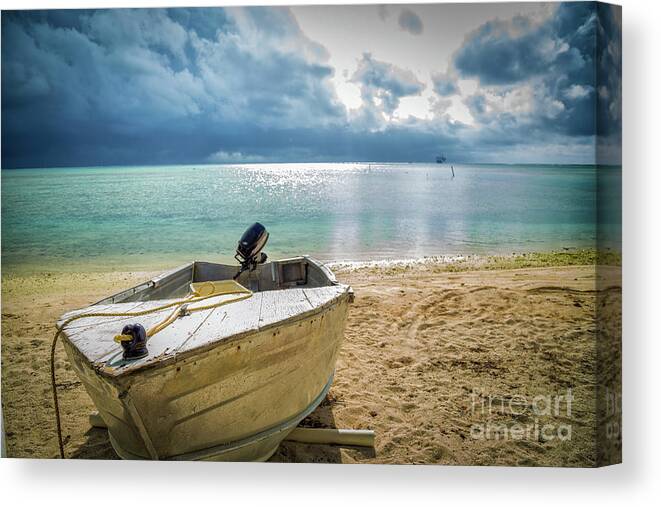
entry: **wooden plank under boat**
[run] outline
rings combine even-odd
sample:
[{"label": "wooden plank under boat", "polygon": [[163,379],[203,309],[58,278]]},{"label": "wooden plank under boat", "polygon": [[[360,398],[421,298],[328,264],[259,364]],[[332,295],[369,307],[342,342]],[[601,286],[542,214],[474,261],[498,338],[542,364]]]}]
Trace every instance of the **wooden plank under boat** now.
[{"label": "wooden plank under boat", "polygon": [[[128,459],[255,461],[268,459],[291,430],[323,400],[332,382],[334,369],[344,330],[349,302],[354,299],[350,286],[338,283],[330,270],[312,258],[298,257],[256,265],[252,270],[242,272],[237,281],[254,292],[251,297],[227,305],[200,311],[179,318],[148,340],[148,356],[133,360],[123,360],[122,347],[112,339],[127,324],[138,322],[147,328],[162,320],[167,313],[163,311],[139,317],[88,317],[73,321],[65,327],[62,336],[67,355],[107,426],[112,446],[120,457]],[[59,325],[78,313],[121,313],[147,310],[187,296],[190,283],[233,279],[238,267],[204,262],[192,262],[81,310],[62,315]]]}]

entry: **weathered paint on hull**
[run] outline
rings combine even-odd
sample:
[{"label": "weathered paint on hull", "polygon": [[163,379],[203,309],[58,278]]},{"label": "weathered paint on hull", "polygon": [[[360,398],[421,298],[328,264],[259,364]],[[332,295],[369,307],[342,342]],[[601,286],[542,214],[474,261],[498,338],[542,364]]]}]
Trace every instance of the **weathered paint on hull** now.
[{"label": "weathered paint on hull", "polygon": [[107,425],[113,446],[120,457],[142,459],[194,459],[236,461],[266,460],[276,450],[279,444],[298,423],[322,401],[330,384],[343,334],[349,300],[348,296],[304,318],[290,319],[277,326],[263,329],[242,337],[221,341],[214,347],[199,354],[190,355],[160,368],[151,368],[115,378],[109,378],[93,370],[76,349],[65,339],[65,348],[73,366]]},{"label": "weathered paint on hull", "polygon": [[[172,460],[186,461],[191,460],[216,461],[266,461],[274,454],[280,444],[294,428],[322,402],[331,386],[333,379],[332,374],[323,389],[308,407],[304,411],[289,419],[273,427],[241,440],[168,458]],[[123,449],[113,438],[111,434],[109,435],[112,445],[119,456],[124,459],[145,459],[140,456],[134,455]]]}]

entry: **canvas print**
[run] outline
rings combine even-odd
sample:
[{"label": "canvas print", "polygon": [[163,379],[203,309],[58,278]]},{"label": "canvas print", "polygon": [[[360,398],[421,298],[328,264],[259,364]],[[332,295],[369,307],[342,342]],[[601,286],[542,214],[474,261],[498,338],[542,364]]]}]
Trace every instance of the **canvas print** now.
[{"label": "canvas print", "polygon": [[621,462],[621,266],[622,12],[619,6],[595,2],[506,3],[16,10],[2,11],[2,456],[10,458],[110,459],[592,467]]}]

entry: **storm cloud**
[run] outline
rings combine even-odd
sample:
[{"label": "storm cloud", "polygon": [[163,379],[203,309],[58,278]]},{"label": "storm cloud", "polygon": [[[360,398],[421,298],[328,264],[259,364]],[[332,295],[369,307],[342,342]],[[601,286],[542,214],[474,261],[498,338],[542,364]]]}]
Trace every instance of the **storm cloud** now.
[{"label": "storm cloud", "polygon": [[621,23],[618,19],[619,8],[590,2],[560,4],[548,19],[541,21],[518,16],[508,21],[496,20],[486,23],[470,34],[453,56],[453,69],[461,78],[478,80],[479,84],[476,92],[464,98],[464,102],[477,122],[486,129],[499,129],[503,137],[511,139],[550,136],[563,136],[569,139],[593,138],[597,135],[610,137],[610,144],[618,145],[621,138],[611,136],[621,132],[621,120],[619,114],[621,98]]},{"label": "storm cloud", "polygon": [[[410,69],[395,65],[383,55],[362,54],[347,78],[360,92],[358,109],[349,109],[340,99],[334,82],[335,72],[328,50],[304,32],[290,9],[273,7],[14,11],[2,12],[2,167],[16,167],[293,161],[386,160],[396,161],[431,160],[441,150],[457,161],[484,161],[505,156],[515,161],[521,153],[539,153],[542,160],[555,145],[578,160],[587,161],[597,133],[599,147],[609,160],[618,159],[621,127],[621,22],[618,8],[588,3],[558,5],[544,18],[523,17],[489,21],[469,33],[454,53],[448,69]],[[427,36],[419,16],[407,7],[391,22],[417,37],[402,36],[413,42]],[[422,94],[434,95],[429,117],[400,117],[397,112],[406,98],[420,100]],[[450,118],[453,101],[462,103],[473,120],[470,124]],[[461,83],[465,80],[478,83],[466,93]]]},{"label": "storm cloud", "polygon": [[236,153],[236,131],[258,138],[260,130],[317,128],[344,121],[344,110],[328,80],[333,74],[324,48],[304,36],[290,12],[285,9],[254,9],[220,10],[216,9],[116,10],[3,13],[2,74],[3,165],[33,165],[36,145],[42,157],[61,165],[72,159],[84,163],[127,161],[147,150],[155,160],[192,160],[223,150]]}]

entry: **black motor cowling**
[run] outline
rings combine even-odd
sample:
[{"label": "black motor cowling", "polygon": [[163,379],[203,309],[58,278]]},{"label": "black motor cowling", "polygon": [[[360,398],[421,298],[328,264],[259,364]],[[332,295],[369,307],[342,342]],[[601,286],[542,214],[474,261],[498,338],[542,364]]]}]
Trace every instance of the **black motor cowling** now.
[{"label": "black motor cowling", "polygon": [[[134,360],[144,357],[148,355],[146,331],[142,325],[138,324],[128,324],[122,330],[122,334],[115,338],[121,343],[123,350],[123,360]],[[126,339],[130,337],[132,339]]]},{"label": "black motor cowling", "polygon": [[261,223],[256,222],[247,229],[243,234],[238,243],[235,258],[241,265],[240,270],[234,278],[236,279],[243,271],[255,269],[256,265],[266,262],[267,256],[265,253],[261,252],[269,238],[269,234]]}]

